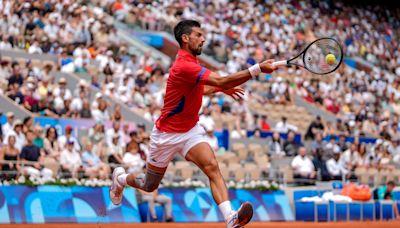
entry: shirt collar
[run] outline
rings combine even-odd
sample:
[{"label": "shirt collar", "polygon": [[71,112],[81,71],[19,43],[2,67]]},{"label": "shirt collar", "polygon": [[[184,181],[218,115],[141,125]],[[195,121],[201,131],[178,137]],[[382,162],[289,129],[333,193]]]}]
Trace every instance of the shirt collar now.
[{"label": "shirt collar", "polygon": [[177,57],[180,57],[185,59],[191,61],[198,63],[198,61],[197,57],[193,56],[192,54],[187,51],[183,49],[179,49],[177,55]]}]

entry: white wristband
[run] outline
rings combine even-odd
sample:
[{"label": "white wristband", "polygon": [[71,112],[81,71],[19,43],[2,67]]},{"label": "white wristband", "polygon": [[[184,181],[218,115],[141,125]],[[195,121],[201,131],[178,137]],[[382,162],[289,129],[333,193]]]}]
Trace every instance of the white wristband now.
[{"label": "white wristband", "polygon": [[260,64],[256,64],[248,68],[249,71],[252,77],[253,78],[254,78],[260,74],[261,73],[261,69],[259,65]]}]

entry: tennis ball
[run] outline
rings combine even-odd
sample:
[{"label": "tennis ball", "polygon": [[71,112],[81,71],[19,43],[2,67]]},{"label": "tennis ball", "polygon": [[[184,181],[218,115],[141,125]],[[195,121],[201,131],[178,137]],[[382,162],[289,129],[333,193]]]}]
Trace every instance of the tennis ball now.
[{"label": "tennis ball", "polygon": [[330,65],[334,64],[336,60],[336,59],[335,55],[331,54],[327,54],[329,55],[326,55],[326,63]]}]

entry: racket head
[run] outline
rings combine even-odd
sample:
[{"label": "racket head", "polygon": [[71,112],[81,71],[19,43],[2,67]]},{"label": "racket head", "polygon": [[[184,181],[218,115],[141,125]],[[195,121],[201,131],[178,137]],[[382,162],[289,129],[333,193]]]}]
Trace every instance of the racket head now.
[{"label": "racket head", "polygon": [[[333,72],[338,69],[341,64],[343,60],[343,50],[341,46],[338,41],[332,38],[319,38],[308,45],[304,51],[294,58],[288,61],[288,65],[295,65],[303,67],[312,73],[322,75],[328,74]],[[335,56],[335,60],[332,64],[328,64],[326,61],[327,54],[331,54]],[[302,63],[303,65],[292,62],[291,61],[299,57],[302,53]]]}]

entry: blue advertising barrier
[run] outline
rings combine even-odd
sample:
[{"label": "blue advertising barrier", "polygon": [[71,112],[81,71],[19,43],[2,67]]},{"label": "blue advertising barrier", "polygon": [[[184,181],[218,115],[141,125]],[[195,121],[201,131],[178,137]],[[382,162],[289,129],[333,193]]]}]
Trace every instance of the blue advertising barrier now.
[{"label": "blue advertising barrier", "polygon": [[[139,208],[136,196],[136,192],[131,188],[126,188],[124,192],[124,197],[121,206],[114,206],[111,202],[108,195],[108,187],[82,187],[78,186],[70,187],[52,186],[48,185],[35,187],[13,185],[0,187],[0,224],[19,223],[136,223],[142,221],[140,214],[147,217],[147,211],[139,211],[148,209],[144,207]],[[173,205],[173,216],[176,222],[223,222],[223,217],[219,211],[218,206],[214,203],[210,189],[206,188],[161,188],[159,192],[168,196],[172,199]],[[287,198],[283,191],[265,192],[254,190],[230,190],[229,191],[233,207],[237,210],[244,201],[252,202],[254,209],[254,216],[252,221],[293,221],[294,217]]]},{"label": "blue advertising barrier", "polygon": [[135,37],[139,38],[141,41],[153,47],[158,48],[162,48],[164,45],[164,40],[163,36],[159,35],[155,33],[139,32],[134,32]]},{"label": "blue advertising barrier", "polygon": [[30,187],[22,186],[2,186],[0,189],[0,223],[136,223],[141,221],[137,204],[135,193],[134,189],[126,189],[121,206],[114,206],[110,200],[108,194],[108,187],[95,187],[97,188],[75,186],[73,187],[47,186]]},{"label": "blue advertising barrier", "polygon": [[[222,215],[219,211],[218,207],[213,200],[210,189],[206,188],[187,189],[179,188],[165,188],[160,190],[160,194],[164,194],[172,198],[173,204],[173,214],[175,222],[220,222],[224,221]],[[294,217],[287,198],[283,191],[265,192],[254,190],[234,190],[230,189],[229,193],[233,208],[238,209],[242,202],[248,201],[252,203],[254,210],[254,215],[252,221],[293,221]]]}]

